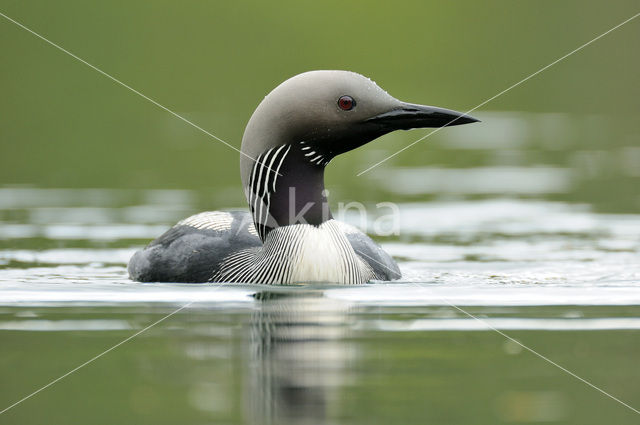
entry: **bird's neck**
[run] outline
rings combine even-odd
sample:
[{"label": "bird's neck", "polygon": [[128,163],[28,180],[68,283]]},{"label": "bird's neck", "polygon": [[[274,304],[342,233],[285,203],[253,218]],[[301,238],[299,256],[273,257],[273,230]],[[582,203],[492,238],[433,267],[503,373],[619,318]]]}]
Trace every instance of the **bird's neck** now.
[{"label": "bird's neck", "polygon": [[324,183],[324,168],[330,158],[325,158],[323,154],[306,145],[302,142],[284,145],[267,150],[256,159],[247,188],[247,198],[259,235],[263,240],[269,232],[275,228],[296,224],[308,224],[318,226],[332,218],[329,208]]}]

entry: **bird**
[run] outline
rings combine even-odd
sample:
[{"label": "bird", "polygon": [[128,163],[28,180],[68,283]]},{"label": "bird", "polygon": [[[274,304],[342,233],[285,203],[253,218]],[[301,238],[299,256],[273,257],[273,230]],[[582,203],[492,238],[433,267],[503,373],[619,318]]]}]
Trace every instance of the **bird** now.
[{"label": "bird", "polygon": [[391,96],[370,79],[353,71],[335,70],[307,71],[289,78],[274,89],[258,104],[245,129],[240,150],[240,175],[250,211],[207,211],[185,218],[131,257],[128,266],[130,279],[142,282],[181,282],[186,283],[215,282],[280,285],[301,283],[362,284],[372,281],[389,281],[401,278],[401,272],[395,260],[368,236],[354,227],[333,219],[328,204],[324,181],[325,166],[335,157],[364,145],[391,131],[460,125],[479,121],[465,113],[442,108],[403,102]]}]

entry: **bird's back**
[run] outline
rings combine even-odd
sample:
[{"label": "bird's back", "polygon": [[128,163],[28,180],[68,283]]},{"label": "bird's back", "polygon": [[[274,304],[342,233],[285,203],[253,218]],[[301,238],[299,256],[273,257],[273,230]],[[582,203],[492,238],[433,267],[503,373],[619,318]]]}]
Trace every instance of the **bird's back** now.
[{"label": "bird's back", "polygon": [[262,243],[258,237],[250,215],[243,211],[211,211],[194,215],[179,222],[162,235],[153,241],[144,249],[135,253],[129,262],[128,269],[131,279],[143,282],[207,282],[219,268],[224,259],[238,250],[255,247],[261,247]]},{"label": "bird's back", "polygon": [[214,211],[197,214],[181,221],[132,257],[128,268],[131,279],[146,282],[160,281],[167,282],[234,282],[276,284],[304,282],[324,282],[348,284],[364,283],[370,280],[391,280],[401,277],[396,262],[366,235],[352,226],[332,220],[316,226],[302,224],[277,228],[268,234],[264,244],[258,237],[250,213],[240,211],[226,212]]}]

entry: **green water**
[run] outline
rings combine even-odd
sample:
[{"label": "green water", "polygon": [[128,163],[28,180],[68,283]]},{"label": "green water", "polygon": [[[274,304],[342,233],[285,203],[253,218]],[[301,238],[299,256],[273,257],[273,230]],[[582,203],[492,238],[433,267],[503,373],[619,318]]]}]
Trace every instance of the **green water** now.
[{"label": "green water", "polygon": [[[442,130],[360,177],[355,175],[426,134],[429,130],[394,133],[333,161],[326,172],[333,211],[353,200],[364,202],[369,220],[362,223],[351,212],[339,217],[372,233],[371,222],[382,213],[377,202],[398,204],[399,234],[376,238],[398,261],[404,276],[399,284],[375,283],[355,288],[137,284],[128,280],[125,266],[131,254],[181,218],[205,210],[246,207],[237,169],[239,154],[0,16],[0,412],[1,424],[176,424],[491,424],[502,423],[633,424],[639,419],[640,291],[640,56],[637,49],[640,20],[629,23],[473,112],[483,123]],[[365,2],[212,3],[208,2],[0,2],[0,11],[238,148],[249,115],[266,93],[289,76],[312,69],[347,69],[366,74],[399,99],[467,111],[638,12],[638,2],[397,2],[377,5]],[[160,322],[23,402],[25,397],[163,318]]]},{"label": "green water", "polygon": [[[374,307],[345,310],[345,306],[296,291],[291,298],[262,301],[254,311],[236,308],[194,307],[166,321],[6,413],[2,423],[268,423],[408,423],[559,423],[598,424],[609,422],[618,424],[637,423],[636,414],[491,331],[419,331],[391,332],[379,329],[358,329],[354,324],[383,319],[398,323],[428,317],[435,321],[444,314],[441,308],[399,308],[392,312]],[[3,372],[2,399],[10,401],[57,377],[132,334],[133,330],[100,330],[97,325],[83,330],[50,332],[4,331],[0,362]],[[507,333],[602,386],[628,402],[638,404],[638,330],[596,331],[506,331]],[[76,308],[28,309],[41,320],[75,322],[75,326],[101,320],[141,327],[170,313],[170,308]],[[638,316],[638,307],[625,309],[583,308],[585,316],[617,315]],[[558,316],[563,309],[521,310],[520,315]],[[487,317],[493,314],[482,308],[470,308],[469,312]],[[2,318],[7,318],[17,309],[3,309]]]}]

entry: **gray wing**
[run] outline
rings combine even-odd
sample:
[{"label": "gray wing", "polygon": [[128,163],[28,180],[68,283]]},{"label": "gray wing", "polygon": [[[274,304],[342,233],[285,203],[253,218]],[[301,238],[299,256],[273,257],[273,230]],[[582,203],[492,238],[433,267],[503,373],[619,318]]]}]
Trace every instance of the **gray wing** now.
[{"label": "gray wing", "polygon": [[250,214],[244,211],[210,211],[195,215],[181,221],[162,235],[153,241],[144,249],[135,253],[129,262],[128,268],[130,279],[143,282],[207,282],[218,269],[224,258],[237,251],[243,249],[262,246],[262,243],[258,237]]},{"label": "gray wing", "polygon": [[354,250],[360,257],[364,261],[373,269],[377,280],[384,280],[388,281],[398,279],[402,277],[401,272],[395,260],[367,235],[356,228],[350,225],[340,222],[338,222]]}]

